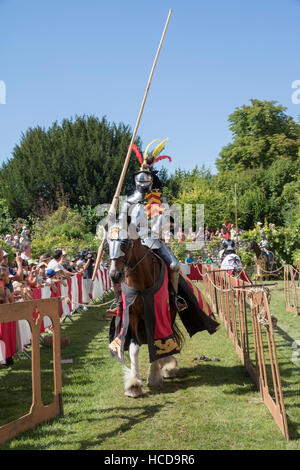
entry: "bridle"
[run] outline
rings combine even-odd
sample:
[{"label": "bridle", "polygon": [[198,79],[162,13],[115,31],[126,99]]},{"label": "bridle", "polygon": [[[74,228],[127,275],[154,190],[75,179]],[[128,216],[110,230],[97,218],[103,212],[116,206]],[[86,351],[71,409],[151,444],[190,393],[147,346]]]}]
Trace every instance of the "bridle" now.
[{"label": "bridle", "polygon": [[152,248],[155,242],[155,239],[153,242],[151,246],[146,248],[148,249],[147,250],[143,256],[136,263],[133,267],[128,266],[129,261],[131,257],[132,251],[133,246],[134,248],[134,241],[130,239],[128,239],[121,241],[122,252],[123,250],[125,254],[123,258],[124,258],[124,264],[126,267],[126,271],[134,271],[141,262],[147,257],[150,252],[154,254],[159,260],[160,258],[156,253],[152,251]]}]

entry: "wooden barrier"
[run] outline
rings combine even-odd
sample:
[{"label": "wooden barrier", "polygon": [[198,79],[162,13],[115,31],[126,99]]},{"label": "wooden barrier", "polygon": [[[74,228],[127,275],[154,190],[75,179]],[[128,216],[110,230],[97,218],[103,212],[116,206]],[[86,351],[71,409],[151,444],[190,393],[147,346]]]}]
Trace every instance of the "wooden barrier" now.
[{"label": "wooden barrier", "polygon": [[287,420],[280,376],[275,342],[273,330],[272,317],[270,313],[266,288],[247,283],[233,276],[229,276],[226,272],[205,265],[203,269],[203,285],[205,293],[215,307],[226,329],[229,338],[233,344],[238,355],[253,381],[261,393],[262,398],[285,438],[289,439]]},{"label": "wooden barrier", "polygon": [[298,313],[298,299],[296,283],[296,277],[297,271],[294,272],[293,266],[289,265],[284,265],[284,293],[285,305],[286,311],[294,313],[297,317]]},{"label": "wooden barrier", "polygon": [[[63,415],[62,386],[61,364],[60,323],[60,319],[59,298],[47,299],[0,305],[0,323],[22,320],[27,320],[30,326],[31,332],[32,358],[32,404],[29,413],[20,418],[0,427],[0,443],[5,442],[15,437],[20,433],[32,428],[41,423],[54,418],[59,415]],[[46,316],[50,317],[53,327],[53,358],[54,380],[54,391],[53,402],[46,406],[42,403],[41,386],[40,349],[40,332],[42,320]]]}]

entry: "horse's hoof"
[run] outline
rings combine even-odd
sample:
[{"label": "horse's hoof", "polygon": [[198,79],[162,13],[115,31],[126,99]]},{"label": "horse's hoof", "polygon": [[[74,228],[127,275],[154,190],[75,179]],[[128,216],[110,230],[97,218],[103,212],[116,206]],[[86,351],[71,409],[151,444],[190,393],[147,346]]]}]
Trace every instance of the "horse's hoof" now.
[{"label": "horse's hoof", "polygon": [[271,315],[272,326],[276,328],[278,323],[278,321],[277,317],[276,317],[273,315]]},{"label": "horse's hoof", "polygon": [[158,378],[154,379],[150,378],[147,380],[147,384],[149,388],[155,388],[159,387],[163,385],[163,377],[161,376]]},{"label": "horse's hoof", "polygon": [[162,372],[163,378],[172,378],[176,377],[177,373],[177,370],[175,369],[163,369]]},{"label": "horse's hoof", "polygon": [[125,395],[132,398],[137,398],[142,395],[142,386],[138,385],[134,385],[127,389],[125,389]]},{"label": "horse's hoof", "polygon": [[171,356],[168,357],[163,359],[160,359],[160,362],[161,374],[163,378],[173,378],[176,376],[179,369],[178,367],[178,363],[175,357]]},{"label": "horse's hoof", "polygon": [[141,379],[139,377],[132,375],[131,370],[125,367],[124,368],[124,391],[125,395],[129,397],[136,398],[142,395],[142,388],[143,384]]}]

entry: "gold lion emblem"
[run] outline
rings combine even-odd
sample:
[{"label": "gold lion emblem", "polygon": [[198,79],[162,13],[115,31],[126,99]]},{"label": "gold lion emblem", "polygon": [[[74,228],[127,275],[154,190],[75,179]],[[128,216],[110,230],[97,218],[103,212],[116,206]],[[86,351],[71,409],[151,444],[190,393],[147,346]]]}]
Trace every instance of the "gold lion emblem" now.
[{"label": "gold lion emblem", "polygon": [[159,355],[168,353],[174,350],[175,350],[179,352],[180,350],[178,345],[174,338],[168,338],[165,343],[160,339],[154,341],[155,346],[157,349],[156,353]]}]

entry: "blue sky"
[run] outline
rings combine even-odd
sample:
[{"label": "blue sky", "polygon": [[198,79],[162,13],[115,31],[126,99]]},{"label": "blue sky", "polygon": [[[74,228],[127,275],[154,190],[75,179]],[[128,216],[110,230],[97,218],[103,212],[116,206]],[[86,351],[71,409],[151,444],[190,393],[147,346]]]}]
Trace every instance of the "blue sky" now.
[{"label": "blue sky", "polygon": [[146,146],[153,139],[170,138],[165,152],[174,160],[167,168],[172,171],[177,167],[190,169],[203,164],[215,173],[215,161],[222,147],[232,140],[228,126],[228,116],[235,108],[249,103],[250,98],[275,100],[287,107],[287,113],[297,119],[300,114],[300,106],[292,103],[292,82],[300,78],[299,54],[300,34],[300,0],[210,0],[153,0],[149,2],[133,0],[121,1],[79,0],[0,0],[0,79],[6,83],[6,104],[0,104],[0,163],[10,157],[15,144],[19,143],[22,132],[37,125],[48,128],[55,121],[80,115],[106,116],[110,122],[124,122],[134,128],[150,71],[169,9],[174,10],[148,97],[138,134]]}]

